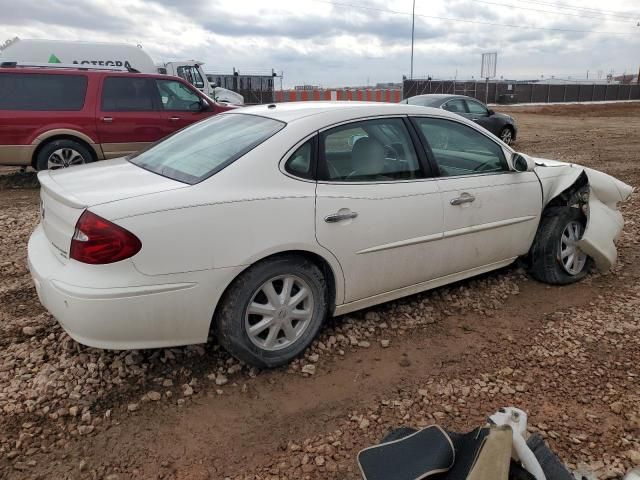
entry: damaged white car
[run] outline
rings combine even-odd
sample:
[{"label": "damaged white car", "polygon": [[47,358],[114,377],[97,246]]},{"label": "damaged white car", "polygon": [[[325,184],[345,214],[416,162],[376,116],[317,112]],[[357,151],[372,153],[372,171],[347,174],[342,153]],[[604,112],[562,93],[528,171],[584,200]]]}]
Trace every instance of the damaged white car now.
[{"label": "damaged white car", "polygon": [[461,117],[440,109],[393,104],[305,103],[249,107],[221,114],[189,127],[137,155],[61,171],[41,171],[41,222],[29,240],[29,265],[41,301],[75,340],[91,346],[113,349],[162,347],[206,342],[212,330],[226,350],[249,364],[269,367],[287,363],[309,346],[327,315],[339,315],[477,275],[509,264],[520,257],[528,258],[534,278],[553,284],[567,284],[583,277],[592,264],[605,271],[617,260],[614,242],[624,225],[616,204],[627,199],[633,188],[605,174],[575,165],[530,158],[517,153],[490,133]]}]

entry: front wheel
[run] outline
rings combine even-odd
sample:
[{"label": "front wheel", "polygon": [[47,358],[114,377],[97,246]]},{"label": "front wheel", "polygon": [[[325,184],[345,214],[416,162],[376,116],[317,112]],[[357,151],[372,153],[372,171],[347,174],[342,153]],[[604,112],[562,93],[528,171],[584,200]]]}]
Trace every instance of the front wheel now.
[{"label": "front wheel", "polygon": [[512,129],[508,127],[504,127],[501,131],[499,136],[500,138],[505,144],[510,145],[513,141],[513,134]]},{"label": "front wheel", "polygon": [[551,284],[569,284],[579,281],[587,274],[591,264],[591,259],[578,247],[577,243],[582,237],[585,227],[585,221],[584,216],[578,208],[560,207],[552,210],[543,217],[532,248],[531,254],[532,258],[531,273],[537,280]]},{"label": "front wheel", "polygon": [[294,256],[288,257],[283,256],[265,260],[249,268],[236,279],[225,294],[215,315],[215,327],[219,343],[234,356],[248,364],[259,367],[275,367],[288,363],[305,350],[317,334],[328,311],[327,290],[324,276],[318,267],[303,257]]}]

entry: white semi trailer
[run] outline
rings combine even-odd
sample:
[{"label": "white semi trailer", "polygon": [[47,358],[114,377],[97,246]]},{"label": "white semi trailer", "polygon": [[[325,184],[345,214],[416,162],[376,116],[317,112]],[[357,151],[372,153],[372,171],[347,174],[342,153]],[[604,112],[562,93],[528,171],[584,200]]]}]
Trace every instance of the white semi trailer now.
[{"label": "white semi trailer", "polygon": [[203,62],[192,60],[157,63],[139,46],[121,43],[111,43],[72,41],[42,40],[20,39],[16,37],[0,45],[0,62],[34,63],[91,65],[135,70],[141,73],[159,73],[182,77],[205,93],[218,101],[242,105],[245,101],[240,94],[211,84],[202,68]]}]

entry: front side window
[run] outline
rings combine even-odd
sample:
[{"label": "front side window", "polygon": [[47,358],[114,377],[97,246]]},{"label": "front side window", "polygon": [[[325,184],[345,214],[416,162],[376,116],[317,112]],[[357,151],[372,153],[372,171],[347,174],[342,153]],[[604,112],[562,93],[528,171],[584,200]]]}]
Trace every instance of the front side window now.
[{"label": "front side window", "polygon": [[391,118],[356,122],[334,128],[323,133],[321,139],[321,169],[319,173],[325,180],[350,182],[369,181],[385,181],[414,179],[422,176],[420,165],[412,141],[402,119],[398,118]]},{"label": "front side window", "polygon": [[455,99],[449,101],[443,105],[443,108],[448,111],[456,113],[465,113],[467,112],[464,100],[460,99]]},{"label": "front side window", "polygon": [[471,114],[484,116],[488,116],[488,112],[485,106],[481,104],[478,102],[470,100],[466,101],[468,109]]},{"label": "front side window", "polygon": [[507,171],[508,168],[502,147],[486,136],[472,128],[454,121],[432,118],[415,118],[415,121],[430,147],[435,161],[439,168],[441,176],[453,176]]},{"label": "front side window", "polygon": [[181,66],[177,68],[177,72],[178,76],[189,82],[197,88],[201,89],[204,88],[204,81],[199,71],[196,67],[192,66]]},{"label": "front side window", "polygon": [[157,88],[153,79],[134,77],[106,77],[103,83],[101,105],[102,111],[152,111],[156,109]]},{"label": "front side window", "polygon": [[40,74],[18,74],[0,73],[0,110],[41,111],[81,111],[84,105],[87,86],[87,77],[82,75]]},{"label": "front side window", "polygon": [[216,173],[260,144],[284,127],[284,123],[276,120],[247,114],[221,114],[192,125],[149,148],[129,158],[131,163],[158,174],[184,183],[195,184]]},{"label": "front side window", "polygon": [[175,111],[199,111],[201,108],[201,100],[199,96],[182,83],[174,80],[156,80],[163,109]]}]

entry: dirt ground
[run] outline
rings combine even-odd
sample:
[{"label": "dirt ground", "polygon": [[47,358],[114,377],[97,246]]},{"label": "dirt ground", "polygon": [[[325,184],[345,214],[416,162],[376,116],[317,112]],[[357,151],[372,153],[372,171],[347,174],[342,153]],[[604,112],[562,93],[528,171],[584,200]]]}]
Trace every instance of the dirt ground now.
[{"label": "dirt ground", "polygon": [[[0,176],[0,478],[15,479],[356,479],[360,477],[355,460],[358,450],[378,442],[390,429],[404,425],[419,427],[434,423],[455,431],[470,431],[501,406],[514,405],[528,411],[530,430],[540,432],[571,469],[587,464],[601,478],[616,478],[633,465],[640,465],[640,197],[637,193],[622,208],[627,223],[619,244],[619,264],[608,274],[592,274],[579,284],[554,288],[533,281],[517,265],[497,272],[330,321],[310,350],[289,367],[263,373],[239,364],[213,345],[131,352],[108,352],[82,347],[69,338],[39,304],[26,267],[26,241],[37,220],[38,193],[33,175],[10,170]],[[596,167],[636,187],[640,181],[640,103],[612,105],[521,107],[500,108],[515,116],[520,130],[515,147],[522,152]]]}]

